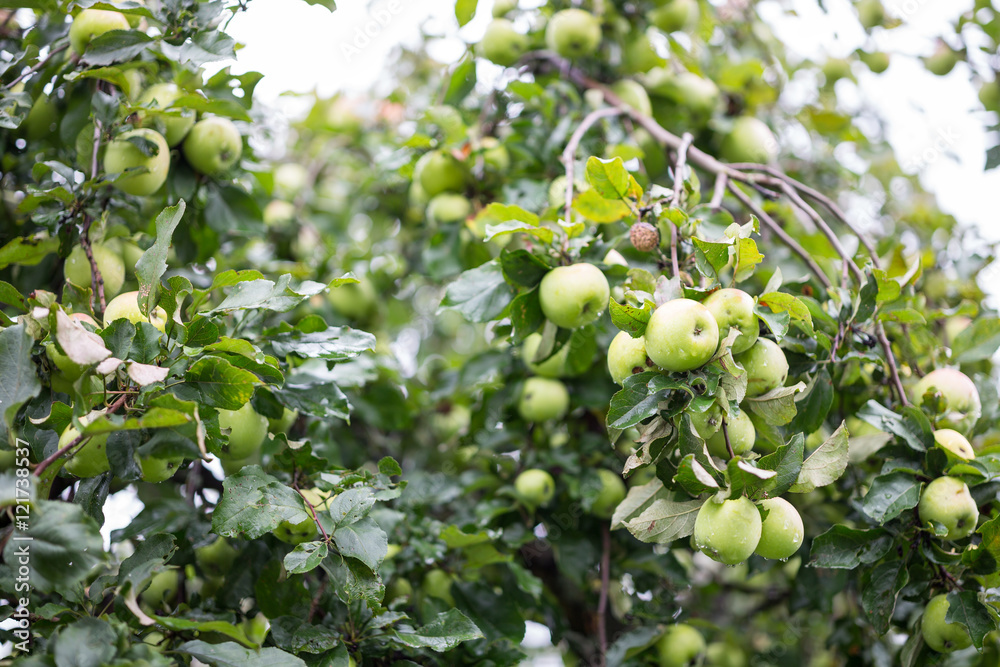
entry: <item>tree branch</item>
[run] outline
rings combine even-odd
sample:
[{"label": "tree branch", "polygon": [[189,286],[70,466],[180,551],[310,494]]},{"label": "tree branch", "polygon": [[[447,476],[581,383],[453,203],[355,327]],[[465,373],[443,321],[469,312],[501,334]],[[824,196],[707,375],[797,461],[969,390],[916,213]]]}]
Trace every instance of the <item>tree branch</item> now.
[{"label": "tree branch", "polygon": [[782,182],[782,189],[792,202],[805,213],[827,238],[835,250],[845,262],[845,266],[849,268],[860,286],[864,284],[864,274],[853,259],[846,251],[837,236],[816,210],[803,200],[794,187],[786,182]]},{"label": "tree branch", "polygon": [[[57,55],[68,48],[68,43],[51,50],[47,56],[14,79],[4,87],[8,89],[12,88],[27,77],[43,68]],[[14,14],[11,11],[11,16]]]},{"label": "tree branch", "polygon": [[[35,467],[34,475],[39,478],[50,465],[82,442],[93,436],[82,434],[64,446],[42,461]],[[124,394],[109,406],[105,414],[113,414],[125,403],[128,395]]]},{"label": "tree branch", "polygon": [[[674,172],[673,197],[672,206],[680,208],[680,198],[684,180],[683,173],[686,167],[687,154],[693,142],[693,136],[689,133],[685,133],[682,137],[680,146],[677,151],[677,157]],[[678,237],[676,224],[670,223],[671,241],[671,263],[674,277],[679,276],[679,269],[677,251]]]},{"label": "tree branch", "polygon": [[610,107],[593,110],[583,119],[571,136],[564,150],[562,158],[566,169],[566,180],[565,209],[568,223],[571,213],[575,176],[575,154],[584,135],[596,122],[602,118],[616,116],[622,113],[622,109]]}]

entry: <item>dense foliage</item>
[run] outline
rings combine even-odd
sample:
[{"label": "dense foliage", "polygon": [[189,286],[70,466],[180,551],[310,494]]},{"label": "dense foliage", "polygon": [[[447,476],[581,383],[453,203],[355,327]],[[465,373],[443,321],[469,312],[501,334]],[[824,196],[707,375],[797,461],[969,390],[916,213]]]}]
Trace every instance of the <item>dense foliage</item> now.
[{"label": "dense foliage", "polygon": [[[525,659],[525,621],[545,624],[567,665],[994,665],[998,658],[1000,411],[993,357],[1000,344],[1000,321],[975,281],[996,251],[939,210],[915,177],[900,170],[869,111],[853,116],[837,103],[857,73],[883,71],[892,55],[866,49],[845,60],[810,63],[787,53],[749,3],[688,0],[551,1],[533,9],[495,0],[485,36],[457,64],[443,69],[419,49],[398,54],[393,92],[382,99],[315,99],[308,113],[283,129],[252,99],[260,75],[203,69],[236,53],[223,23],[243,6],[216,1],[39,2],[0,14],[2,193],[0,230],[0,517],[2,628],[19,664],[58,665],[516,665]],[[997,51],[998,11],[981,1],[924,65],[945,75],[974,48]],[[871,0],[854,5],[864,30],[877,34],[906,21]],[[1000,110],[997,82],[971,70],[986,114]],[[106,543],[99,531],[111,509],[139,512]],[[472,20],[477,2],[456,0],[459,24]],[[876,215],[857,216],[858,202],[874,203]]]}]

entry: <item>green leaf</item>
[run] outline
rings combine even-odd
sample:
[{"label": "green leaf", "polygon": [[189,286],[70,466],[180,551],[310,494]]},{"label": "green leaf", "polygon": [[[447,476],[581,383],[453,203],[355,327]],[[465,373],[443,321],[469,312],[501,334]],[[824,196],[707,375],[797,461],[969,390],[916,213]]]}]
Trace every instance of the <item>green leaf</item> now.
[{"label": "green leaf", "polygon": [[693,532],[695,519],[704,501],[700,500],[677,502],[657,498],[642,513],[624,524],[631,534],[641,541],[649,543],[668,544],[674,540],[690,536]]},{"label": "green leaf", "polygon": [[368,487],[359,487],[347,490],[335,496],[329,501],[327,512],[337,526],[346,526],[358,521],[367,516],[376,501],[373,491]]},{"label": "green leaf", "polygon": [[1000,318],[977,318],[973,323],[956,337],[952,345],[955,363],[968,364],[973,363],[991,358],[1000,348]]},{"label": "green leaf", "polygon": [[261,279],[238,282],[234,285],[232,292],[215,308],[201,314],[205,316],[222,312],[228,312],[236,310],[263,309],[284,313],[292,310],[305,300],[326,290],[326,284],[307,280],[295,288],[290,287],[291,274],[284,274],[276,281]]},{"label": "green leaf", "polygon": [[503,273],[508,282],[517,285],[530,288],[535,287],[552,268],[540,258],[524,249],[511,251],[504,249],[500,255],[500,262]]},{"label": "green leaf", "polygon": [[337,528],[332,537],[339,552],[343,555],[355,558],[367,565],[372,571],[376,571],[386,556],[388,540],[385,532],[369,517],[365,517],[357,521]]},{"label": "green leaf", "polygon": [[960,623],[968,629],[974,645],[977,649],[982,649],[984,637],[997,628],[997,621],[980,599],[976,591],[968,590],[948,593],[947,601],[949,605],[945,618],[946,623]]},{"label": "green leaf", "polygon": [[627,304],[620,304],[613,297],[610,301],[609,309],[613,324],[620,330],[628,332],[633,338],[642,336],[651,317],[655,305],[650,301],[644,301],[641,309]]},{"label": "green leaf", "polygon": [[889,552],[893,545],[892,535],[882,529],[860,530],[841,525],[835,525],[813,540],[810,553],[811,559],[809,565],[813,567],[839,569],[853,569],[862,564],[869,564],[877,562]]},{"label": "green leaf", "polygon": [[55,663],[58,667],[98,667],[111,661],[116,653],[117,636],[111,626],[103,619],[85,617],[61,628],[50,649],[54,657]]},{"label": "green leaf", "polygon": [[343,361],[355,358],[364,352],[375,349],[375,335],[348,327],[329,327],[323,331],[308,333],[304,333],[297,329],[271,336],[269,341],[275,354],[279,356],[293,355],[305,358],[316,358],[331,361]]},{"label": "green leaf", "polygon": [[106,66],[118,62],[125,62],[134,60],[140,54],[154,41],[151,37],[137,30],[113,30],[97,36],[88,43],[83,58],[88,64],[98,66]]},{"label": "green leaf", "polygon": [[790,432],[811,434],[819,429],[823,424],[833,405],[834,399],[833,383],[827,368],[822,368],[811,380],[805,393],[796,399],[796,415],[789,424],[788,428]]},{"label": "green leaf", "polygon": [[591,156],[586,163],[586,180],[596,192],[606,199],[613,200],[623,199],[630,195],[630,184],[633,179],[625,168],[624,163],[619,156],[609,160],[605,160]]},{"label": "green leaf", "polygon": [[34,340],[27,332],[23,323],[0,329],[0,402],[0,439],[8,441],[7,434],[20,408],[31,399],[39,395],[42,387],[37,374],[36,367],[31,357]]},{"label": "green leaf", "polygon": [[878,269],[873,269],[872,273],[876,280],[878,289],[876,300],[879,305],[895,301],[901,294],[901,285],[896,279],[889,277],[888,273],[884,270]]},{"label": "green leaf", "polygon": [[253,373],[236,367],[226,360],[215,356],[206,356],[196,361],[185,373],[185,382],[196,389],[205,403],[213,407],[234,410],[238,410],[250,400],[256,387],[261,382]]},{"label": "green leaf", "polygon": [[922,483],[910,473],[902,471],[876,476],[862,502],[862,508],[865,513],[881,525],[899,516],[903,511],[915,507],[919,501]]},{"label": "green leaf", "polygon": [[766,307],[773,313],[787,312],[790,320],[802,323],[807,332],[812,332],[813,328],[812,316],[808,307],[802,300],[790,294],[779,292],[769,292],[758,297],[758,304]]},{"label": "green leaf", "polygon": [[734,269],[734,281],[741,282],[751,277],[757,265],[763,261],[764,255],[760,253],[754,240],[749,238],[740,238],[734,245],[730,247],[730,252]]},{"label": "green leaf", "polygon": [[719,489],[719,484],[704,466],[697,461],[694,454],[687,454],[681,461],[673,480],[690,495],[697,496],[708,491]]},{"label": "green leaf", "polygon": [[175,616],[168,616],[150,615],[156,622],[170,631],[195,634],[200,633],[217,633],[237,641],[245,647],[252,649],[258,649],[259,645],[248,638],[243,628],[221,620],[206,621],[180,618]]},{"label": "green leaf", "polygon": [[699,271],[705,276],[718,278],[719,272],[729,264],[731,243],[727,242],[720,242],[706,241],[692,236],[691,241],[695,248],[695,258]]},{"label": "green leaf", "polygon": [[244,466],[236,475],[226,477],[223,483],[223,494],[212,516],[212,531],[225,537],[240,537],[248,539],[256,539],[273,530],[284,521],[296,524],[311,518],[299,494],[289,487],[263,472],[259,465]]},{"label": "green leaf", "polygon": [[647,383],[660,374],[653,371],[633,375],[626,379],[621,390],[612,397],[607,417],[607,423],[609,427],[623,429],[636,425],[645,419],[657,413],[660,401],[664,400],[669,390],[650,393]]},{"label": "green leaf", "polygon": [[538,290],[532,289],[518,295],[511,303],[508,309],[508,314],[514,329],[515,338],[517,342],[523,341],[527,336],[536,331],[545,324],[546,319],[541,309]]},{"label": "green leaf", "polygon": [[909,580],[909,576],[904,561],[896,559],[878,565],[867,573],[862,584],[862,607],[875,633],[880,636],[888,631],[899,593]]},{"label": "green leaf", "polygon": [[595,223],[612,223],[627,218],[632,214],[632,210],[627,204],[620,200],[607,199],[594,190],[585,190],[576,196],[573,203],[573,210]]},{"label": "green leaf", "polygon": [[764,495],[775,497],[782,495],[791,488],[798,478],[803,464],[804,448],[804,438],[801,434],[797,434],[786,444],[780,446],[772,453],[760,458],[757,462],[759,468],[765,470],[773,470],[777,475],[761,487],[762,493],[752,495],[755,499]]},{"label": "green leaf", "polygon": [[831,436],[804,461],[797,481],[789,490],[796,493],[806,493],[816,488],[828,485],[840,478],[846,469],[848,461],[848,438],[845,426],[843,422]]},{"label": "green leaf", "polygon": [[479,629],[467,616],[457,609],[451,609],[440,614],[430,623],[421,627],[407,631],[401,629],[393,631],[394,638],[403,645],[413,648],[428,648],[436,652],[444,652],[452,649],[464,642],[483,638],[483,634]]},{"label": "green leaf", "polygon": [[311,571],[320,565],[328,554],[328,548],[325,541],[314,541],[296,545],[294,549],[285,556],[283,563],[289,574],[302,574]]},{"label": "green leaf", "polygon": [[210,644],[200,640],[192,640],[181,645],[172,650],[180,653],[187,654],[206,664],[210,664],[216,667],[306,667],[306,663],[301,659],[274,647],[255,649],[249,649],[232,642],[226,642],[215,644]]},{"label": "green leaf", "polygon": [[156,238],[154,244],[144,253],[134,267],[136,276],[140,284],[138,301],[141,312],[148,317],[158,303],[160,280],[167,269],[167,257],[171,247],[172,236],[186,209],[186,203],[181,199],[177,205],[163,209],[155,220]]},{"label": "green leaf", "polygon": [[747,408],[758,415],[766,422],[773,425],[783,425],[789,423],[796,415],[795,395],[804,390],[807,386],[802,381],[789,387],[779,387],[765,394],[751,398],[746,398],[743,403]]},{"label": "green leaf", "polygon": [[490,241],[498,237],[521,232],[537,238],[542,242],[546,244],[551,243],[554,237],[554,233],[551,228],[542,226],[535,226],[523,221],[515,220],[510,220],[494,225],[489,223],[485,229],[485,240]]},{"label": "green leaf", "polygon": [[338,418],[349,422],[351,405],[347,397],[344,393],[328,374],[321,374],[304,371],[300,371],[288,377],[281,389],[271,389],[276,397],[289,408],[323,419]]},{"label": "green leaf", "polygon": [[145,587],[155,572],[161,571],[177,549],[174,536],[166,533],[157,533],[138,543],[135,552],[120,564],[117,581],[119,586],[124,586],[128,582],[136,592],[141,592],[140,586]]},{"label": "green leaf", "polygon": [[477,81],[476,65],[477,60],[472,54],[468,54],[456,65],[449,79],[449,84],[444,99],[446,105],[459,106],[475,88]]},{"label": "green leaf", "polygon": [[189,63],[198,68],[205,63],[236,59],[236,42],[226,34],[218,31],[206,31],[196,33],[193,37],[184,43],[180,50],[179,56],[182,63]]},{"label": "green leaf", "polygon": [[475,268],[464,272],[455,281],[448,285],[441,309],[453,309],[463,314],[470,322],[487,322],[500,316],[514,298],[514,290],[506,283],[499,261],[494,260]]},{"label": "green leaf", "polygon": [[32,266],[37,264],[48,255],[58,250],[60,241],[56,238],[44,238],[18,237],[10,241],[0,249],[0,270],[12,264],[27,266]]},{"label": "green leaf", "polygon": [[922,421],[912,413],[902,416],[890,410],[874,400],[870,400],[856,413],[859,418],[882,431],[893,434],[902,440],[915,451],[921,452],[934,447],[934,440],[929,424],[924,417]]},{"label": "green leaf", "polygon": [[319,625],[313,625],[303,618],[288,616],[281,616],[271,620],[271,630],[269,639],[280,648],[295,654],[302,652],[314,654],[322,653],[335,648],[340,645],[339,632]]}]

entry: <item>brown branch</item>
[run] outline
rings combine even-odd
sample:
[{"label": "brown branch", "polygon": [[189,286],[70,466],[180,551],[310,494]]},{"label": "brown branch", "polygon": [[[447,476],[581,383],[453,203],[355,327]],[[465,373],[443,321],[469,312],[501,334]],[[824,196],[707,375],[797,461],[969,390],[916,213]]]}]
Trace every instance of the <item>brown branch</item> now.
[{"label": "brown branch", "polygon": [[[82,442],[93,436],[82,434],[64,446],[42,461],[35,467],[34,475],[39,478],[50,465]],[[126,401],[127,395],[123,395],[109,406],[105,414],[114,414]]]},{"label": "brown branch", "polygon": [[93,291],[91,295],[91,306],[94,307],[93,298],[95,292],[98,298],[99,312],[103,314],[106,306],[103,278],[93,254],[92,246],[89,239],[89,233],[93,219],[89,216],[85,215],[85,222],[79,238],[82,247],[90,265]]},{"label": "brown branch", "polygon": [[728,432],[728,424],[724,418],[721,423],[721,427],[724,437],[725,443],[730,459],[735,458],[735,453],[731,444],[730,438]]},{"label": "brown branch", "polygon": [[57,55],[68,48],[68,43],[51,50],[45,58],[34,65],[7,84],[4,88],[12,88],[27,77],[43,68]]},{"label": "brown branch", "polygon": [[893,386],[899,398],[901,403],[904,407],[909,406],[909,402],[899,376],[896,362],[893,354],[891,350],[891,345],[887,337],[883,326],[881,322],[877,322],[875,327],[876,331],[876,336],[886,355],[886,360],[889,366]]},{"label": "brown branch", "polygon": [[[682,136],[681,145],[677,151],[677,157],[674,172],[673,197],[672,206],[680,209],[680,200],[684,179],[683,173],[686,167],[687,154],[693,142],[693,137],[690,133],[686,133]],[[676,225],[672,221],[670,225],[671,237],[671,264],[673,272],[673,276],[678,277],[680,272],[679,269],[677,251],[678,237]]]},{"label": "brown branch", "polygon": [[728,187],[729,191],[748,209],[770,228],[772,232],[802,260],[816,276],[826,289],[830,289],[832,285],[831,281],[822,269],[805,249],[799,244],[768,214],[737,187],[735,183],[729,182]]},{"label": "brown branch", "polygon": [[864,274],[844,248],[839,239],[819,213],[803,200],[794,187],[783,181],[782,189],[792,202],[807,215],[826,237],[840,257],[844,260],[845,264],[851,271],[860,286],[864,284]]},{"label": "brown branch", "polygon": [[600,652],[598,666],[603,667],[606,663],[607,647],[606,614],[610,583],[610,555],[611,545],[609,524],[605,522],[602,526],[601,586],[596,619]]}]

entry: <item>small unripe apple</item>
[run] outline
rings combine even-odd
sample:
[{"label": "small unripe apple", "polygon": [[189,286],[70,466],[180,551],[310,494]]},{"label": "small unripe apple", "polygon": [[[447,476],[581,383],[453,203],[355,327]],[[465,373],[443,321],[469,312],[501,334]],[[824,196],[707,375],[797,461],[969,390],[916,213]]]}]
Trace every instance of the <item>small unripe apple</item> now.
[{"label": "small unripe apple", "polygon": [[219,409],[219,424],[221,428],[230,429],[228,444],[223,447],[220,458],[237,459],[244,459],[256,453],[266,438],[268,431],[268,424],[267,419],[255,411],[251,403],[247,403],[237,410]]},{"label": "small unripe apple", "polygon": [[444,224],[460,222],[465,220],[472,214],[472,205],[468,198],[461,194],[445,192],[435,196],[430,201],[427,208],[427,219]]},{"label": "small unripe apple", "polygon": [[527,36],[517,31],[512,22],[502,18],[497,18],[489,23],[483,37],[479,44],[479,49],[483,56],[498,65],[506,67],[515,64],[528,49],[529,45]]},{"label": "small unripe apple", "polygon": [[948,45],[940,41],[935,51],[931,56],[924,58],[924,63],[927,70],[938,76],[945,76],[951,72],[960,59],[959,54],[952,50]]},{"label": "small unripe apple", "polygon": [[732,288],[724,288],[713,293],[702,302],[715,318],[719,328],[720,340],[729,335],[730,327],[735,327],[739,330],[741,335],[734,341],[731,350],[734,355],[744,352],[750,348],[757,341],[759,334],[759,328],[758,317],[754,311],[755,303],[753,297],[741,290]]},{"label": "small unripe apple", "polygon": [[935,443],[940,447],[950,452],[959,458],[968,461],[975,458],[975,452],[970,442],[960,433],[951,429],[939,429],[934,432]]},{"label": "small unripe apple", "polygon": [[[103,244],[92,244],[91,249],[104,285],[104,294],[107,299],[113,298],[122,288],[125,278],[125,266],[120,254],[113,249]],[[64,274],[67,280],[78,286],[88,288],[93,286],[90,262],[82,246],[76,246],[70,253],[64,264]]]},{"label": "small unripe apple", "polygon": [[82,365],[75,362],[59,350],[54,342],[50,342],[45,345],[46,355],[49,359],[68,381],[74,382],[87,370],[87,366]]},{"label": "small unripe apple", "polygon": [[885,17],[885,11],[883,6],[881,0],[860,0],[856,6],[861,25],[867,30],[871,29],[882,24]]},{"label": "small unripe apple", "polygon": [[571,347],[568,343],[563,345],[557,352],[543,361],[536,363],[533,360],[542,341],[542,334],[534,333],[526,337],[521,349],[521,357],[528,369],[535,375],[547,378],[560,378],[567,375],[567,363]]},{"label": "small unripe apple", "polygon": [[845,59],[833,58],[826,61],[823,65],[822,69],[826,86],[832,86],[837,81],[843,79],[851,79],[852,75],[851,62]]},{"label": "small unripe apple", "polygon": [[522,419],[529,422],[541,422],[551,420],[557,420],[563,418],[569,410],[570,398],[565,385],[560,380],[540,377],[530,377],[525,382],[518,402],[518,412]]},{"label": "small unripe apple", "polygon": [[936,417],[935,422],[938,427],[951,428],[963,433],[970,432],[980,417],[982,409],[978,390],[970,378],[960,371],[949,368],[941,368],[928,373],[914,385],[911,393],[913,402],[918,407],[923,404],[925,395],[929,393],[940,394],[943,404],[943,412]]},{"label": "small unripe apple", "polygon": [[344,317],[351,319],[362,319],[370,315],[376,307],[378,302],[378,296],[370,279],[366,277],[361,277],[359,282],[346,284],[331,288],[327,293],[327,300],[336,311]]},{"label": "small unripe apple", "polygon": [[573,59],[592,55],[600,46],[602,34],[600,20],[592,14],[582,9],[573,8],[559,11],[550,19],[546,28],[546,41],[549,48],[565,58]]},{"label": "small unripe apple", "polygon": [[724,415],[722,408],[718,403],[714,403],[702,412],[689,412],[692,425],[699,436],[706,441],[712,436],[720,430]]},{"label": "small unripe apple", "polygon": [[608,306],[610,301],[610,286],[602,271],[592,264],[583,262],[567,266],[561,266],[551,269],[543,278],[539,287],[539,298],[542,311],[548,320],[560,327],[571,329],[582,327],[596,320]]},{"label": "small unripe apple", "polygon": [[481,145],[483,149],[482,156],[487,169],[504,176],[510,168],[511,164],[510,154],[506,146],[493,137],[486,137],[481,140]]},{"label": "small unripe apple", "polygon": [[518,0],[495,0],[492,9],[492,14],[494,18],[501,18],[517,8],[518,4]]},{"label": "small unripe apple", "polygon": [[422,191],[429,199],[444,192],[453,192],[460,193],[465,190],[467,176],[465,166],[449,152],[440,150],[426,153],[416,163],[414,173],[414,181],[419,182]]},{"label": "small unripe apple", "polygon": [[423,593],[429,597],[439,599],[445,602],[449,605],[454,606],[455,602],[450,590],[454,579],[452,575],[440,569],[435,568],[427,572],[424,578],[421,586]]},{"label": "small unripe apple", "polygon": [[607,469],[598,469],[597,473],[601,483],[601,488],[591,507],[591,513],[599,518],[608,519],[613,515],[615,509],[625,498],[627,491],[626,487],[620,475]]},{"label": "small unripe apple", "polygon": [[665,3],[649,12],[648,18],[651,23],[664,32],[670,33],[686,29],[695,23],[698,13],[698,6],[696,0],[673,0]]},{"label": "small unripe apple", "polygon": [[151,483],[159,483],[168,480],[174,475],[184,462],[184,457],[169,457],[165,458],[149,456],[139,458],[142,477],[143,481]]},{"label": "small unripe apple", "polygon": [[[33,103],[23,123],[26,130],[27,138],[34,141],[51,137],[58,133],[58,127],[60,119],[60,113],[56,103],[49,95],[42,93]],[[91,146],[92,144],[92,132],[91,134]]]},{"label": "small unripe apple", "polygon": [[730,444],[736,456],[746,454],[752,450],[756,440],[756,433],[755,428],[746,410],[741,410],[738,414],[730,418],[726,425],[726,432],[724,433],[721,427],[705,440],[709,451],[712,455],[724,459],[728,459],[729,455],[724,436],[728,433]]},{"label": "small unripe apple", "polygon": [[706,364],[717,351],[719,340],[719,328],[710,311],[697,301],[681,298],[665,302],[654,311],[648,323],[644,336],[647,356],[658,366],[669,372],[681,372],[693,370]]},{"label": "small unripe apple", "polygon": [[625,380],[633,374],[653,369],[653,363],[647,355],[644,337],[633,338],[628,332],[621,331],[613,339],[608,349],[607,358],[608,368],[613,381],[619,384],[623,384]]},{"label": "small unripe apple", "polygon": [[311,517],[297,523],[293,523],[286,521],[281,522],[272,532],[275,538],[288,544],[295,545],[316,540],[319,533],[315,520]]},{"label": "small unripe apple", "polygon": [[293,410],[284,406],[281,417],[274,419],[268,418],[268,427],[270,432],[276,434],[283,433],[287,434],[288,431],[298,419],[299,414],[298,410]]},{"label": "small unripe apple", "polygon": [[860,51],[858,54],[859,59],[874,73],[878,74],[884,72],[889,66],[891,58],[888,53],[881,51],[876,51],[868,52]]},{"label": "small unripe apple", "polygon": [[946,621],[946,616],[950,605],[947,599],[947,594],[939,594],[931,599],[925,608],[921,623],[921,632],[925,642],[932,650],[942,653],[947,653],[967,648],[973,643],[967,627],[960,623]]},{"label": "small unripe apple", "polygon": [[279,199],[275,199],[268,202],[263,211],[263,220],[265,225],[272,226],[290,222],[295,219],[296,209],[294,204]]},{"label": "small unripe apple", "polygon": [[625,38],[625,42],[622,46],[622,67],[625,72],[634,74],[647,72],[653,68],[665,65],[666,61],[656,50],[649,36],[644,33],[635,34],[631,33]]},{"label": "small unripe apple", "polygon": [[543,506],[549,503],[555,495],[555,481],[547,471],[539,469],[528,469],[519,474],[515,481],[515,489],[519,498],[527,505],[533,508]]},{"label": "small unripe apple", "polygon": [[138,302],[139,291],[124,292],[117,296],[108,303],[104,313],[105,328],[117,319],[127,319],[135,324],[145,321],[151,324],[162,332],[165,332],[167,321],[167,312],[161,307],[157,306],[148,318],[142,315]]},{"label": "small unripe apple", "polygon": [[759,543],[762,531],[762,523],[759,512],[754,503],[744,496],[719,502],[711,498],[704,503],[697,516],[694,528],[694,545],[711,558],[728,565],[735,565],[741,563],[751,556]]},{"label": "small unripe apple", "polygon": [[70,46],[77,55],[83,55],[87,47],[94,38],[112,30],[129,30],[130,26],[124,14],[116,11],[93,9],[84,9],[74,18],[69,31]]},{"label": "small unripe apple", "polygon": [[706,650],[706,643],[700,632],[690,625],[683,623],[679,623],[669,627],[661,638],[657,641],[656,646],[660,667],[685,667],[700,664]]},{"label": "small unripe apple", "polygon": [[735,120],[730,131],[723,137],[720,147],[720,155],[724,160],[734,163],[770,163],[778,157],[778,144],[776,138],[766,124],[754,117],[744,116]]},{"label": "small unripe apple", "polygon": [[631,79],[625,79],[615,82],[611,87],[612,92],[627,105],[642,114],[648,116],[652,116],[652,105],[648,94],[644,87],[639,83]]},{"label": "small unripe apple", "polygon": [[978,98],[985,108],[992,111],[1000,111],[1000,81],[994,80],[995,81],[984,82],[981,86],[978,93]]},{"label": "small unripe apple", "polygon": [[176,597],[179,591],[180,583],[180,577],[177,569],[169,569],[157,573],[153,576],[148,587],[140,595],[140,600],[154,609],[160,609],[169,605]]},{"label": "small unripe apple", "polygon": [[663,67],[649,71],[646,80],[647,88],[656,94],[665,97],[672,102],[687,110],[696,120],[703,121],[708,119],[719,105],[721,94],[717,85],[710,79],[686,71],[676,75]]},{"label": "small unripe apple", "polygon": [[778,497],[763,499],[760,504],[763,508],[769,511],[767,517],[763,520],[761,536],[755,551],[759,555],[765,558],[777,560],[784,560],[794,555],[801,545],[804,537],[804,529],[801,517],[795,507],[785,499]]},{"label": "small unripe apple", "polygon": [[746,371],[748,378],[746,397],[751,398],[765,394],[784,385],[788,375],[789,369],[788,363],[783,351],[775,342],[765,338],[759,338],[750,349],[734,358]]},{"label": "small unripe apple", "polygon": [[746,655],[739,648],[720,642],[713,642],[707,646],[705,657],[705,667],[748,667]]},{"label": "small unripe apple", "polygon": [[135,268],[137,264],[142,257],[145,251],[138,245],[128,240],[123,240],[120,245],[120,255],[125,268],[126,276],[135,277]]},{"label": "small unripe apple", "polygon": [[193,125],[183,143],[183,153],[189,164],[198,172],[210,176],[215,176],[227,170],[238,162],[242,154],[242,137],[236,125],[230,119],[215,116],[204,118]]},{"label": "small unripe apple", "polygon": [[[157,116],[154,121],[158,128],[162,128],[162,133],[169,147],[177,146],[185,137],[195,123],[195,113],[191,110],[181,110],[179,115],[167,115]],[[182,95],[182,91],[174,83],[162,82],[151,86],[144,91],[137,101],[139,105],[161,110],[168,109]]]},{"label": "small unripe apple", "polygon": [[[95,477],[110,470],[110,464],[107,458],[106,445],[110,434],[106,433],[92,436],[80,447],[76,449],[72,456],[66,459],[65,469],[76,477],[83,478]],[[80,436],[80,431],[71,425],[64,430],[59,439],[58,444],[59,449],[66,446]],[[79,420],[85,427],[94,418],[88,415]]]},{"label": "small unripe apple", "polygon": [[219,577],[228,574],[236,559],[238,552],[229,543],[226,539],[220,536],[210,544],[198,547],[194,551],[196,563],[205,576]]},{"label": "small unripe apple", "polygon": [[294,162],[285,162],[276,167],[273,174],[274,182],[274,190],[277,195],[289,199],[294,199],[310,182],[310,174],[308,169],[302,165]]},{"label": "small unripe apple", "polygon": [[[103,164],[105,172],[109,174],[122,174],[113,183],[114,187],[128,194],[139,196],[149,196],[156,192],[166,182],[170,165],[170,151],[166,140],[160,133],[148,128],[140,128],[123,133],[110,142],[105,152]],[[138,146],[128,139],[141,139],[153,144],[156,155],[148,155]],[[145,168],[144,172],[124,174],[127,170]]]},{"label": "small unripe apple", "polygon": [[958,540],[968,536],[976,529],[979,516],[978,507],[967,486],[963,481],[954,477],[944,476],[935,479],[924,488],[918,506],[918,514],[922,523],[934,522],[944,525],[948,531],[943,539],[950,540]]},{"label": "small unripe apple", "polygon": [[409,580],[405,578],[397,576],[390,583],[386,588],[385,601],[388,602],[401,597],[412,597],[413,593],[413,587]]}]

